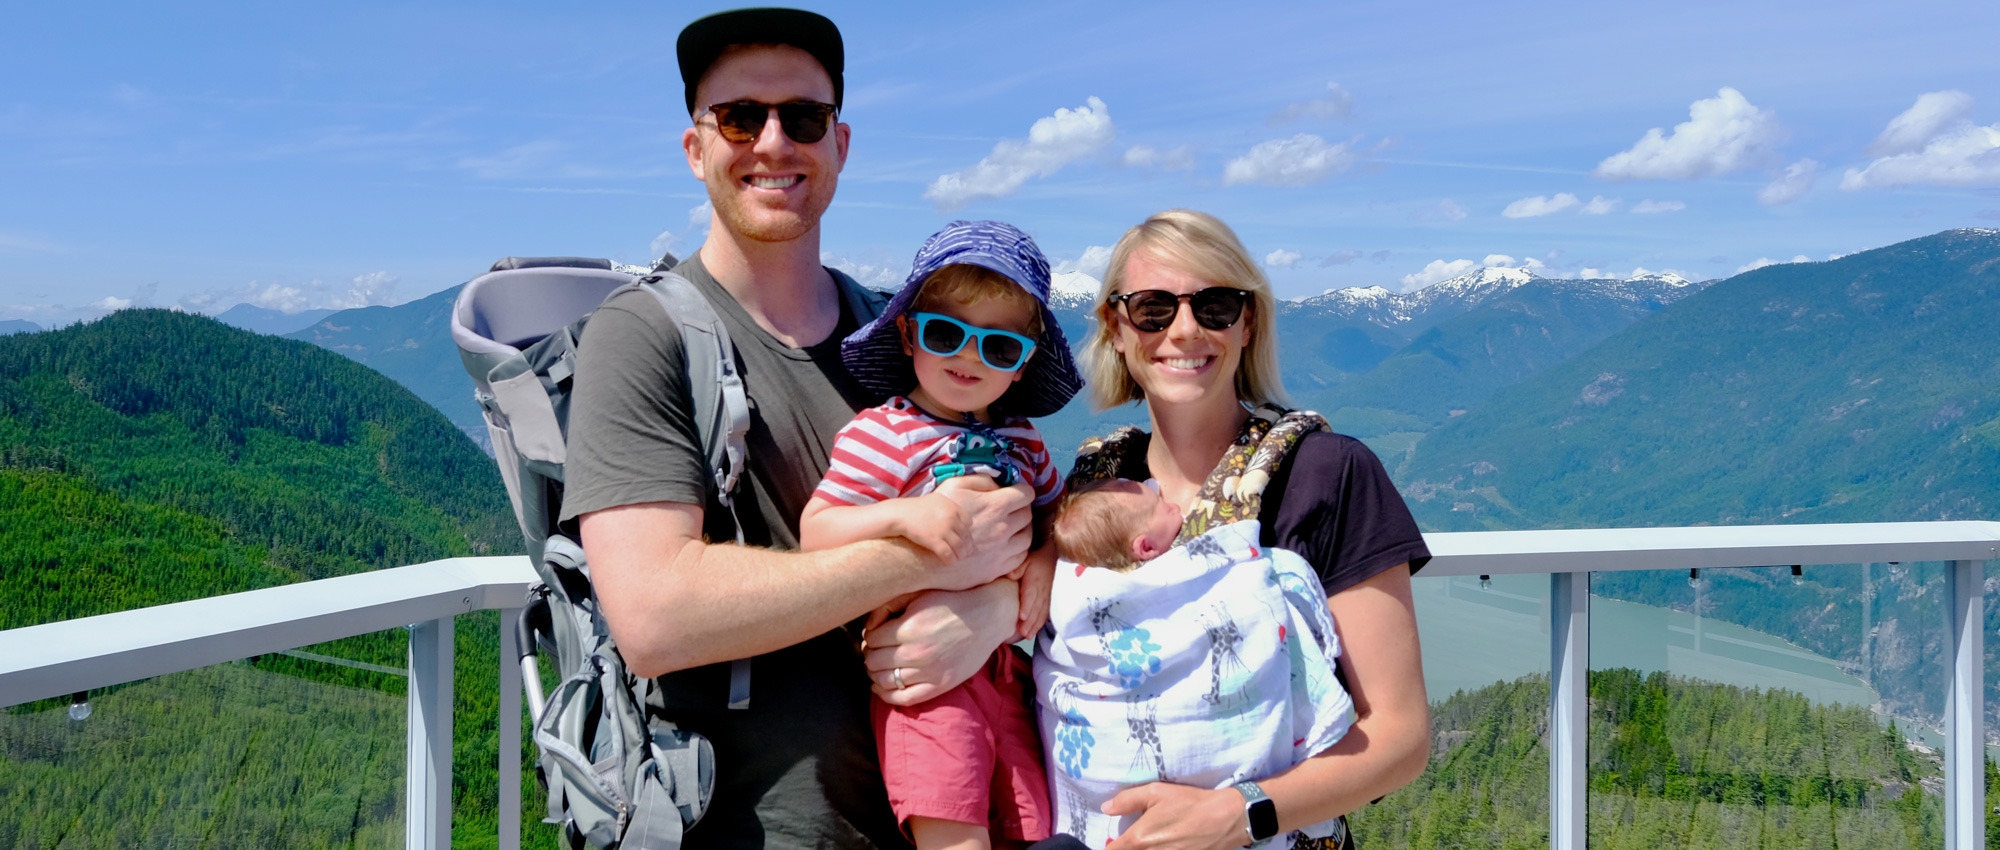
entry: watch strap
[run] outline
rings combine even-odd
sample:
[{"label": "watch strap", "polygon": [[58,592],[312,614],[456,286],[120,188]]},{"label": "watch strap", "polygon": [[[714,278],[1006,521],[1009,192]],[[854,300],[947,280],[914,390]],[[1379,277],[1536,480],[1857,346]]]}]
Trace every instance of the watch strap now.
[{"label": "watch strap", "polygon": [[1278,822],[1275,804],[1255,782],[1245,781],[1232,786],[1245,800],[1246,832],[1252,844],[1257,844],[1275,836],[1278,832]]}]

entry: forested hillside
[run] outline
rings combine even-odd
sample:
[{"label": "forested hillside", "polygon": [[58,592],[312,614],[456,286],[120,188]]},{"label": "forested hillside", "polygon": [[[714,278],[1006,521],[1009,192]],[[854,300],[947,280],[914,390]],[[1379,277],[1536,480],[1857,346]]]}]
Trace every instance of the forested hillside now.
[{"label": "forested hillside", "polygon": [[472,395],[472,382],[464,371],[450,332],[450,311],[462,286],[452,287],[405,304],[348,309],[336,312],[304,329],[284,335],[288,338],[307,341],[344,355],[394,379],[441,413],[453,424],[482,444],[487,439],[485,425]]},{"label": "forested hillside", "polygon": [[[1862,706],[1816,706],[1799,694],[1715,685],[1670,676],[1615,669],[1590,673],[1589,844],[1592,848],[1749,847],[1769,849],[1837,847],[1916,848],[1942,845],[1941,765],[1934,756],[1911,751],[1893,725],[1885,731]],[[1351,818],[1360,846],[1370,848],[1547,848],[1548,754],[1543,742],[1548,696],[1546,680],[1534,677],[1451,695],[1433,708],[1435,747],[1423,777]],[[1988,813],[1989,832],[1999,823]]]},{"label": "forested hillside", "polygon": [[[521,543],[493,463],[448,422],[402,387],[361,365],[305,343],[248,333],[198,315],[139,309],[51,332],[0,337],[0,517],[0,629],[457,556],[518,552]],[[345,806],[348,835],[375,835],[371,823],[401,818],[371,801],[400,799],[401,677],[276,654],[234,672],[213,667],[94,694],[97,712],[86,724],[69,724],[60,700],[17,706],[0,718],[0,829],[2,847],[123,847],[145,835],[203,835],[212,846],[303,846],[328,815],[300,818],[301,806]],[[498,619],[489,613],[458,618],[457,816],[470,834],[491,833]],[[393,670],[405,666],[405,635],[397,629],[308,648],[316,654]],[[384,770],[348,764],[350,783],[308,758],[314,740],[367,742],[387,755]],[[171,767],[171,761],[127,762],[145,742],[179,741],[160,758],[247,759],[260,767],[246,776]],[[287,678],[314,684],[308,736],[291,739],[291,713],[260,694],[283,692]],[[155,817],[177,789],[207,789],[203,809],[177,809],[171,820]],[[78,824],[124,824],[129,829],[75,830]]]},{"label": "forested hillside", "polygon": [[1826,522],[1992,518],[2000,511],[2000,344],[2000,230],[1957,230],[1820,263],[1785,264],[1757,269],[1706,289],[1570,360],[1507,390],[1425,438],[1400,478],[1426,529]]}]

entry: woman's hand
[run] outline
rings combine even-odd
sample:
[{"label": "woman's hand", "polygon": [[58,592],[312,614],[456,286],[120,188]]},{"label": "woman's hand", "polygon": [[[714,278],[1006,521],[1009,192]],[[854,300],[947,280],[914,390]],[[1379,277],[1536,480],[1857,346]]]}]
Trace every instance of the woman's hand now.
[{"label": "woman's hand", "polygon": [[866,630],[864,659],[875,693],[890,705],[914,705],[935,697],[972,677],[1016,627],[1020,592],[1015,581],[1001,579],[965,591],[926,591],[912,600],[902,616]]},{"label": "woman's hand", "polygon": [[1228,850],[1249,844],[1243,796],[1232,788],[1206,790],[1163,782],[1154,782],[1122,791],[1103,805],[1103,813],[1114,816],[1139,815],[1138,819],[1107,845],[1106,850]]}]

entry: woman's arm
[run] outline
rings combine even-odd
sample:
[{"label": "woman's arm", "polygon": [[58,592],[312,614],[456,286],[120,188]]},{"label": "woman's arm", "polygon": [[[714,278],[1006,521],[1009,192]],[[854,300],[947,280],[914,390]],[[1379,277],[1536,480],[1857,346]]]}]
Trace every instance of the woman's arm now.
[{"label": "woman's arm", "polygon": [[[1276,805],[1281,831],[1293,830],[1351,812],[1415,779],[1424,770],[1430,747],[1430,721],[1407,564],[1384,571],[1328,598],[1343,652],[1339,663],[1356,708],[1357,720],[1343,738],[1332,747],[1285,772],[1258,782]],[[1224,850],[1248,844],[1242,797],[1232,789],[1208,790],[1157,782],[1123,791],[1105,806],[1108,814],[1145,813],[1106,850]]]}]

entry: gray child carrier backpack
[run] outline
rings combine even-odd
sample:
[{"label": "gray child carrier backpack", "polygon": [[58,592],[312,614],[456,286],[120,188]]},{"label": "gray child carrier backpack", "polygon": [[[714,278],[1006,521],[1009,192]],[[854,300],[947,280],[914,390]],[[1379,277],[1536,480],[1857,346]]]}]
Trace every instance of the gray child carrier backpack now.
[{"label": "gray child carrier backpack", "polygon": [[[678,850],[683,834],[706,812],[717,768],[708,740],[642,711],[656,682],[629,674],[598,607],[584,550],[557,527],[562,505],[567,419],[577,348],[590,313],[611,296],[636,287],[657,297],[682,334],[692,404],[711,480],[706,485],[730,514],[741,544],[741,525],[735,522],[734,490],[747,464],[743,438],[749,427],[749,408],[727,330],[699,288],[669,270],[676,261],[670,254],[648,270],[585,258],[506,258],[466,284],[453,307],[451,329],[487,424],[495,457],[539,579],[516,627],[534,741],[541,755],[536,769],[547,790],[547,822],[563,824],[568,846],[634,850]],[[880,313],[885,299],[877,293],[842,288],[848,307],[863,323]],[[746,659],[731,664],[729,708],[748,708],[751,663]],[[553,654],[561,683],[544,697],[537,668],[537,654]]]}]

